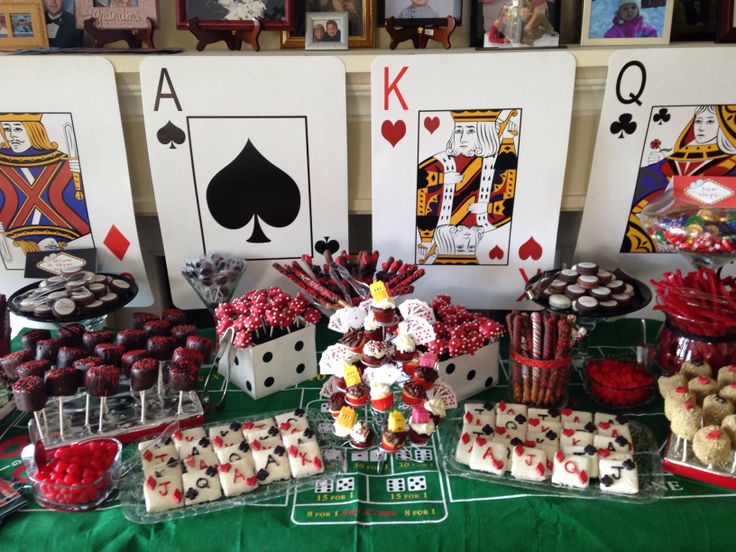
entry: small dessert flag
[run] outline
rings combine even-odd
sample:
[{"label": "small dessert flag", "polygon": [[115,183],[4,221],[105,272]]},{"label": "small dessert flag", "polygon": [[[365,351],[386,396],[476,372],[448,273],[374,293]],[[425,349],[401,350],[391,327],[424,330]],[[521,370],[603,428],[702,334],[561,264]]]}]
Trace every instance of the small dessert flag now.
[{"label": "small dessert flag", "polygon": [[344,366],[344,377],[345,383],[347,387],[351,387],[359,384],[362,382],[362,378],[359,369],[354,365],[346,362]]},{"label": "small dessert flag", "polygon": [[380,281],[375,281],[370,284],[370,289],[371,295],[374,301],[381,301],[389,299],[389,294],[384,282]]},{"label": "small dessert flag", "polygon": [[402,413],[398,411],[392,411],[389,415],[387,425],[388,430],[395,433],[399,433],[406,432],[406,421]]},{"label": "small dessert flag", "polygon": [[356,422],[357,416],[356,411],[352,408],[348,406],[341,407],[341,409],[334,423],[334,430],[336,435],[340,437],[347,437]]},{"label": "small dessert flag", "polygon": [[422,406],[413,406],[412,409],[411,419],[411,423],[416,424],[427,424],[430,420],[430,415],[428,411]]}]

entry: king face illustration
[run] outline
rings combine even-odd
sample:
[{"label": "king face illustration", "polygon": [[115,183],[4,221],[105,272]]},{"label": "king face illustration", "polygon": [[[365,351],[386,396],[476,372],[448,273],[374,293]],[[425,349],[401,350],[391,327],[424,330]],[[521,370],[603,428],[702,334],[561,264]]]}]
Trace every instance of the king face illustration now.
[{"label": "king face illustration", "polygon": [[445,150],[421,162],[418,167],[416,220],[417,224],[417,263],[422,264],[480,264],[478,247],[484,236],[511,221],[516,181],[517,153],[514,137],[517,133],[513,120],[519,113],[512,109],[505,120],[501,120],[502,110],[482,110],[478,111],[451,111],[454,127]]},{"label": "king face illustration", "polygon": [[52,141],[42,120],[43,114],[6,114],[0,114],[0,222],[2,226],[2,245],[0,252],[7,269],[21,269],[27,252],[63,249],[71,242],[90,235],[90,225],[72,125],[70,121],[63,124],[66,152],[60,150],[57,142]]}]

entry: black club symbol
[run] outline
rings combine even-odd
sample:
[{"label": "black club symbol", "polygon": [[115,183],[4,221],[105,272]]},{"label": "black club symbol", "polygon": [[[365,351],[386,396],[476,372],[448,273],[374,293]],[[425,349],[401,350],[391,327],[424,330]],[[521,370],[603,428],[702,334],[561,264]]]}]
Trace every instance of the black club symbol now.
[{"label": "black club symbol", "polygon": [[619,134],[618,138],[620,139],[624,138],[624,134],[630,135],[634,133],[637,127],[637,123],[633,121],[633,115],[626,113],[620,115],[618,121],[614,122],[610,125],[610,130],[611,134]]},{"label": "black club symbol", "polygon": [[671,118],[667,108],[661,108],[653,117],[653,121],[661,125],[668,122]]}]

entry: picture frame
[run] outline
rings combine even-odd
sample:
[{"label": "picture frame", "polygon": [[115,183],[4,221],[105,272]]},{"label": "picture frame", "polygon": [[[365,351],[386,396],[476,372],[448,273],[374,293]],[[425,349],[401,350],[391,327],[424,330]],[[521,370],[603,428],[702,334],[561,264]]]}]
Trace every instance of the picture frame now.
[{"label": "picture frame", "polygon": [[102,30],[111,29],[121,29],[125,30],[144,29],[148,27],[148,19],[153,20],[154,26],[158,28],[159,11],[158,0],[75,0],[75,15],[78,29],[84,28],[84,22],[92,17],[95,21],[95,27]]},{"label": "picture frame", "polygon": [[714,41],[716,37],[717,21],[722,1],[718,0],[674,0],[670,42]]},{"label": "picture frame", "polygon": [[[199,27],[204,30],[251,30],[254,26],[252,19],[227,19],[228,11],[218,0],[176,0],[176,29],[185,30],[189,28],[188,21],[195,17],[199,17]],[[295,0],[255,0],[263,3],[267,11],[260,20],[261,30],[288,30],[294,28],[295,20]]]},{"label": "picture frame", "polygon": [[[613,46],[628,45],[669,44],[674,0],[610,0],[604,1],[583,0],[583,16],[580,45]],[[632,19],[621,19],[621,13]]]},{"label": "picture frame", "polygon": [[447,22],[447,16],[455,17],[457,27],[462,25],[463,5],[463,0],[377,0],[377,22],[379,26],[383,26],[387,18],[394,17],[397,26],[439,26]]},{"label": "picture frame", "polygon": [[517,14],[524,0],[470,0],[470,46],[478,48],[537,47],[554,47],[559,46],[561,22],[561,0],[548,1],[544,3],[546,14],[542,14],[551,27],[530,44],[524,44],[524,34],[521,28],[517,29],[516,40],[500,41],[496,40],[490,35],[496,35],[496,39],[505,37],[499,31],[497,22],[500,16],[509,11]]},{"label": "picture frame", "polygon": [[721,0],[721,3],[718,16],[716,35],[716,42],[731,43],[736,42],[736,0]]},{"label": "picture frame", "polygon": [[305,14],[306,20],[305,28],[313,31],[305,33],[305,50],[348,50],[348,12],[308,12]]},{"label": "picture frame", "polygon": [[42,0],[3,0],[0,4],[0,51],[13,51],[17,50],[48,47],[48,39],[45,22]]},{"label": "picture frame", "polygon": [[74,48],[83,46],[83,32],[76,26],[75,7],[75,0],[43,0],[44,15],[49,44],[50,48]]},{"label": "picture frame", "polygon": [[306,12],[315,12],[344,11],[348,13],[348,24],[349,28],[348,43],[349,48],[372,48],[374,44],[375,23],[374,16],[374,0],[295,0],[295,13],[294,28],[281,34],[281,49],[287,49],[298,48],[303,49],[305,44]]}]

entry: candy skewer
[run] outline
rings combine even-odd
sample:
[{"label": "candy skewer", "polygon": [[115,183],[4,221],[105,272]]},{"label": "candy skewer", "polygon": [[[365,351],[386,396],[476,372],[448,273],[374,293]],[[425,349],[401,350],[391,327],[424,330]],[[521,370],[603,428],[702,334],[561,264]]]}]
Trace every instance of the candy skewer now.
[{"label": "candy skewer", "polygon": [[141,410],[141,424],[145,424],[146,416],[146,391],[145,389],[141,391],[140,390]]},{"label": "candy skewer", "polygon": [[177,412],[177,416],[181,416],[182,412],[182,406],[184,391],[179,390],[179,395]]}]

